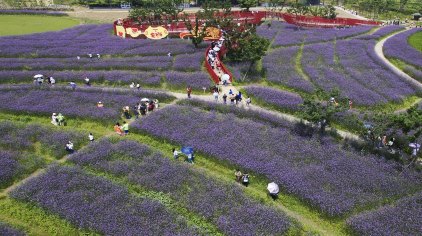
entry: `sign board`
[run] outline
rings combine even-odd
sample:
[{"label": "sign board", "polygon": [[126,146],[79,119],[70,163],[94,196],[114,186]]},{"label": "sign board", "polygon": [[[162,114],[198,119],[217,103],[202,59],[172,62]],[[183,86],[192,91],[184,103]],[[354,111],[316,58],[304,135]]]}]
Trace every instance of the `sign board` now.
[{"label": "sign board", "polygon": [[142,31],[140,29],[133,27],[128,27],[130,28],[126,28],[126,33],[132,37],[135,38],[141,35],[142,35]]},{"label": "sign board", "polygon": [[144,33],[147,38],[152,39],[160,39],[165,38],[168,34],[168,30],[165,28],[161,26],[155,27],[149,26],[145,31]]}]

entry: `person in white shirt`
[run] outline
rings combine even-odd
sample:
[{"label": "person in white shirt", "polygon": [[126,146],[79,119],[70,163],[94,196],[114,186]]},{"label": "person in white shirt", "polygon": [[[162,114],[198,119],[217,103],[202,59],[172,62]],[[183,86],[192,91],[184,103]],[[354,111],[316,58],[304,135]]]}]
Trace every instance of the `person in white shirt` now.
[{"label": "person in white shirt", "polygon": [[179,155],[179,151],[174,148],[172,150],[174,159],[178,159]]},{"label": "person in white shirt", "polygon": [[74,146],[73,144],[70,140],[66,145],[66,152],[67,150],[70,154],[74,152],[74,148],[73,150]]},{"label": "person in white shirt", "polygon": [[94,142],[94,137],[92,133],[89,133],[88,137],[90,142]]},{"label": "person in white shirt", "polygon": [[55,113],[53,113],[51,117],[51,123],[56,126],[58,126],[57,114]]}]

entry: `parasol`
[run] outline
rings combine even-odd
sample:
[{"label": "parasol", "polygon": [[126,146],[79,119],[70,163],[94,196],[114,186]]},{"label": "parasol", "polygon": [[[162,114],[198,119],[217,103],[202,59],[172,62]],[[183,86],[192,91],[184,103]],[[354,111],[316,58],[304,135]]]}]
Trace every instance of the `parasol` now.
[{"label": "parasol", "polygon": [[409,147],[417,149],[419,149],[421,145],[417,143],[411,143],[410,142]]},{"label": "parasol", "polygon": [[139,101],[144,102],[149,102],[149,99],[147,98],[143,98]]},{"label": "parasol", "polygon": [[44,77],[43,76],[42,74],[38,74],[34,76],[35,79],[40,78]]},{"label": "parasol", "polygon": [[191,147],[182,147],[181,150],[181,152],[187,155],[194,153],[193,152],[193,148]]},{"label": "parasol", "polygon": [[267,191],[268,190],[270,194],[278,194],[279,192],[279,186],[274,182],[270,183],[269,183],[267,187]]},{"label": "parasol", "polygon": [[223,74],[221,78],[222,81],[228,81],[230,79],[230,75],[228,74]]}]

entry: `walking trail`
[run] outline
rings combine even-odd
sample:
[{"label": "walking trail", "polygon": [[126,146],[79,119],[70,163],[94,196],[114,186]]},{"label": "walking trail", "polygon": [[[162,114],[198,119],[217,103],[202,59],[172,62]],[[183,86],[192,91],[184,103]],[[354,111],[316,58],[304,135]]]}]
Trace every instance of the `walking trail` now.
[{"label": "walking trail", "polygon": [[375,52],[379,59],[380,59],[385,63],[387,67],[391,70],[397,75],[408,82],[420,91],[422,91],[422,84],[398,68],[388,60],[385,56],[383,52],[383,47],[385,42],[392,37],[400,33],[402,33],[405,31],[399,31],[389,36],[378,42],[375,46]]}]

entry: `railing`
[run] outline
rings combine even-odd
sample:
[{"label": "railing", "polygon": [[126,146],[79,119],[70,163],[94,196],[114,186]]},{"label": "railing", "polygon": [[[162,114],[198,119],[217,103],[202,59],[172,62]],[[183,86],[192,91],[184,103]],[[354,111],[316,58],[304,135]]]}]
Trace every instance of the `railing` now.
[{"label": "railing", "polygon": [[[208,54],[210,49],[211,51],[211,46],[209,46],[205,52],[205,66],[213,81],[217,84],[221,83],[220,82],[220,78],[215,72],[211,65],[209,64],[208,59]],[[228,70],[224,64],[222,63],[221,58],[227,51],[227,50],[223,45],[217,55],[217,58],[220,63],[221,69],[222,70],[224,74],[228,74],[230,77],[230,82],[234,81],[233,80],[233,76],[232,73]]]}]

